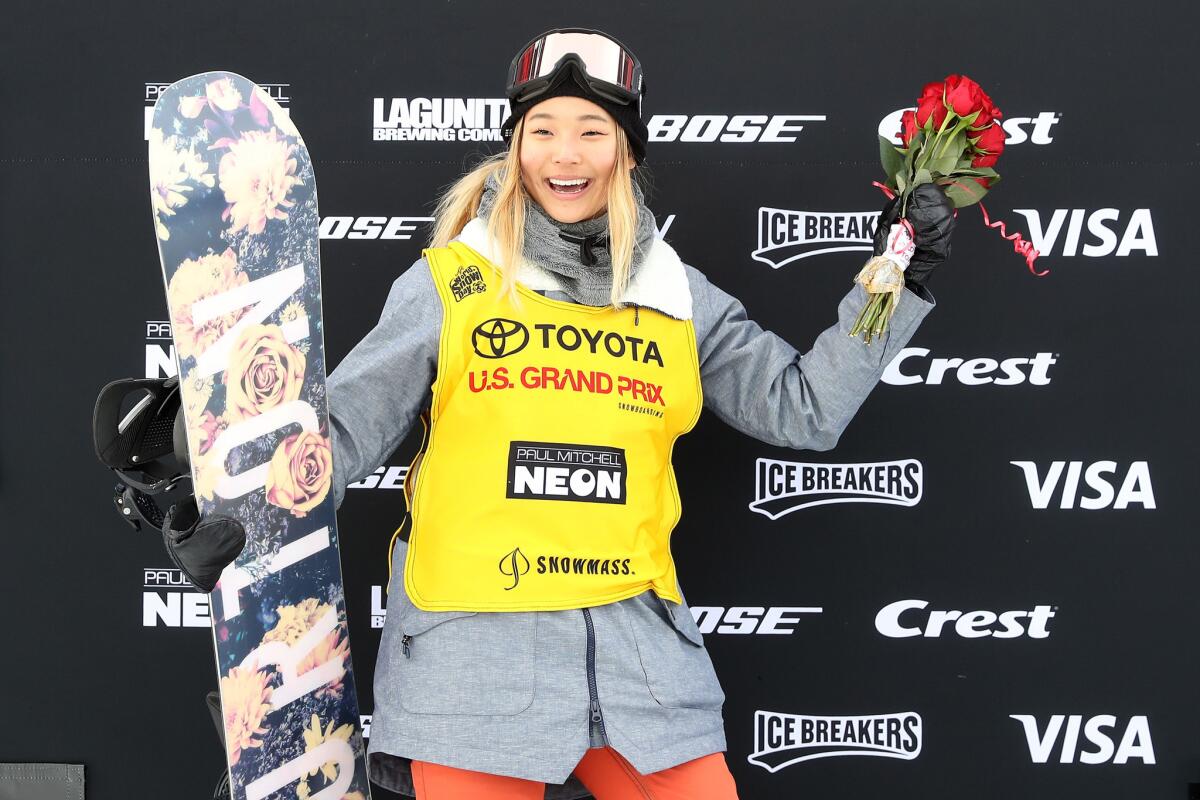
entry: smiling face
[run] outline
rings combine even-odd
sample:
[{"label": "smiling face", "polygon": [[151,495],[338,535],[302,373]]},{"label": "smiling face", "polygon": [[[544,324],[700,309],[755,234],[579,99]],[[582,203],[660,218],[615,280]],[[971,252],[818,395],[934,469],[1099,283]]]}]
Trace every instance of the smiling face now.
[{"label": "smiling face", "polygon": [[547,99],[529,109],[523,119],[524,125],[520,148],[521,175],[525,188],[549,215],[560,222],[568,223],[596,218],[606,211],[608,186],[617,156],[617,124],[603,108],[583,98],[568,96]]}]

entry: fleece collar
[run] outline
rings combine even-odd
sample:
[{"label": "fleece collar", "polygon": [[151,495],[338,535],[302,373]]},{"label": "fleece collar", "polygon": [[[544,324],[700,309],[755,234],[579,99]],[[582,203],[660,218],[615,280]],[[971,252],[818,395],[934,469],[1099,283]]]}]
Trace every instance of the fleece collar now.
[{"label": "fleece collar", "polygon": [[[687,320],[692,319],[692,299],[684,265],[672,247],[657,236],[642,263],[630,281],[621,299],[623,303],[654,309],[676,319]],[[518,282],[530,289],[541,291],[564,291],[562,284],[555,274],[522,257],[517,274]],[[487,235],[487,223],[478,217],[468,222],[456,239],[474,250],[493,263],[497,263],[495,243]]]}]

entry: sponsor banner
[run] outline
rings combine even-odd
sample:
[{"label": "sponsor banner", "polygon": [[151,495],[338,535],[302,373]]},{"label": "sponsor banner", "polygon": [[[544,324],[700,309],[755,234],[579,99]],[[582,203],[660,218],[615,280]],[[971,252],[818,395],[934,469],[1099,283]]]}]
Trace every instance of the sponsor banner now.
[{"label": "sponsor banner", "polygon": [[319,228],[319,238],[323,240],[410,240],[418,232],[418,226],[434,223],[434,217],[412,216],[326,216],[321,218]]},{"label": "sponsor banner", "polygon": [[795,633],[795,626],[800,623],[805,615],[823,613],[822,607],[742,607],[692,606],[690,610],[699,630],[703,634],[762,635],[790,635]]},{"label": "sponsor banner", "polygon": [[[1023,472],[1032,508],[1046,510],[1057,493],[1060,499],[1057,508],[1062,509],[1105,510],[1124,510],[1136,505],[1146,509],[1157,509],[1147,461],[1134,461],[1125,469],[1117,462],[1105,460],[1087,464],[1081,461],[1047,461],[1044,470],[1035,461],[1009,461]],[[1085,484],[1096,494],[1081,494],[1079,488],[1081,473]],[[1114,490],[1114,485],[1119,483],[1119,488]]]},{"label": "sponsor banner", "polygon": [[986,611],[935,610],[926,611],[930,602],[918,599],[907,599],[891,603],[880,610],[875,617],[876,631],[889,638],[940,638],[947,629],[959,637],[970,639],[990,637],[997,639],[1029,638],[1044,639],[1049,637],[1048,623],[1057,614],[1057,606],[1039,605],[1028,611],[1022,610],[1000,612]]},{"label": "sponsor banner", "polygon": [[1112,207],[1090,211],[1083,209],[1057,209],[1045,212],[1034,209],[1012,209],[1023,216],[1028,224],[1030,241],[1042,256],[1074,257],[1125,257],[1133,255],[1152,257],[1158,256],[1156,237],[1150,209],[1142,208],[1127,212]]},{"label": "sponsor banner", "polygon": [[348,484],[347,488],[362,489],[403,489],[404,480],[408,472],[409,466],[381,466],[371,474],[358,481]]},{"label": "sponsor banner", "polygon": [[170,321],[148,320],[145,324],[145,346],[144,377],[148,379],[168,378],[178,374]]},{"label": "sponsor banner", "polygon": [[931,351],[927,348],[904,347],[885,368],[881,378],[883,382],[897,386],[918,384],[939,385],[946,383],[956,383],[966,386],[980,386],[984,385],[1009,386],[1027,384],[1042,386],[1050,383],[1049,368],[1058,362],[1058,353],[1040,352],[1031,357],[1009,357],[1001,360],[987,357],[967,359],[959,358],[928,358]]},{"label": "sponsor banner", "polygon": [[503,142],[500,128],[509,115],[509,102],[503,98],[377,98],[373,99],[373,141]]},{"label": "sponsor banner", "polygon": [[615,394],[619,397],[618,408],[625,411],[662,418],[664,412],[655,406],[666,407],[662,385],[620,374],[613,374],[605,371],[530,365],[522,368],[519,374],[510,374],[507,367],[501,366],[490,369],[468,371],[468,387],[472,393],[513,388],[532,390],[568,391],[598,394]]},{"label": "sponsor banner", "polygon": [[1049,764],[1055,752],[1060,754],[1055,763],[1095,765],[1100,764],[1124,765],[1139,761],[1143,765],[1155,765],[1156,761],[1147,715],[1131,716],[1124,724],[1117,716],[1105,714],[1092,716],[1055,714],[1049,716],[1043,725],[1035,715],[1015,714],[1008,716],[1021,724],[1032,763]]},{"label": "sponsor banner", "polygon": [[[1006,136],[1005,147],[1026,143],[1037,145],[1049,145],[1053,140],[1052,128],[1061,121],[1061,114],[1049,111],[1043,111],[1032,117],[1010,116],[1000,121]],[[916,111],[915,107],[896,109],[882,119],[877,130],[881,137],[888,139],[898,146],[902,144],[900,137],[902,115],[909,110]]]},{"label": "sponsor banner", "polygon": [[209,596],[196,590],[180,569],[174,568],[143,567],[142,627],[201,628],[210,629],[211,623]]},{"label": "sponsor banner", "polygon": [[[153,109],[158,99],[171,84],[162,82],[145,82],[144,87],[144,137],[148,142],[152,125]],[[257,83],[262,88],[278,103],[285,113],[289,113],[290,99],[290,83]]]},{"label": "sponsor banner", "polygon": [[371,586],[371,627],[376,629],[384,627],[387,611],[385,603],[386,597],[383,586],[377,585]]},{"label": "sponsor banner", "polygon": [[869,253],[873,251],[873,240],[880,211],[837,212],[800,211],[765,207],[760,207],[758,213],[758,245],[751,255],[753,259],[777,269],[804,258],[830,253],[861,251]]},{"label": "sponsor banner", "polygon": [[839,464],[796,462],[759,458],[756,462],[755,498],[748,508],[773,520],[807,507],[839,503],[879,503],[912,507],[919,503],[923,490],[923,468],[920,461],[913,459],[892,461]]},{"label": "sponsor banner", "polygon": [[797,137],[808,122],[821,122],[827,120],[825,115],[703,115],[668,114],[652,116],[648,122],[649,142],[722,143],[789,143],[797,141]]},{"label": "sponsor banner", "polygon": [[662,223],[656,226],[656,236],[660,239],[665,239],[665,237],[673,223],[677,215],[673,214],[667,215]]},{"label": "sponsor banner", "polygon": [[632,558],[588,555],[580,556],[535,554],[532,561],[518,547],[502,556],[498,563],[498,569],[501,575],[512,580],[512,585],[505,588],[506,592],[519,586],[521,577],[532,571],[537,575],[588,575],[592,576],[625,575],[637,575],[636,571],[630,566]]},{"label": "sponsor banner", "polygon": [[537,333],[531,335],[529,328],[519,321],[498,317],[483,321],[472,331],[472,346],[476,354],[486,359],[498,359],[516,354],[532,342],[543,350],[573,352],[581,348],[592,354],[606,354],[615,359],[628,359],[638,363],[664,365],[658,342],[619,333],[564,324],[540,323],[533,326]]},{"label": "sponsor banner", "polygon": [[[429,142],[503,142],[502,126],[510,114],[510,105],[505,98],[489,98],[375,97],[372,102],[372,137],[374,141]],[[826,121],[826,115],[764,114],[735,115],[717,114],[666,114],[651,116],[647,122],[650,142],[719,143],[793,143],[808,123]]]},{"label": "sponsor banner", "polygon": [[915,712],[862,716],[807,716],[757,710],[754,722],[754,752],[748,756],[747,761],[774,773],[794,764],[815,759],[848,756],[863,756],[913,760],[919,756],[922,746],[923,724],[921,716]]},{"label": "sponsor banner", "polygon": [[508,460],[506,497],[510,499],[554,500],[616,504],[626,504],[627,463],[624,449],[604,446],[520,441],[512,441],[510,445]]}]

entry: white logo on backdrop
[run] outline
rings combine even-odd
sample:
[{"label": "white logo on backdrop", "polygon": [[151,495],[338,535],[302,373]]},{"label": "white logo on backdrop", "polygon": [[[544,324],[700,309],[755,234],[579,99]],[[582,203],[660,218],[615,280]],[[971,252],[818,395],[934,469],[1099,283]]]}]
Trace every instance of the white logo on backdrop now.
[{"label": "white logo on backdrop", "polygon": [[764,635],[789,635],[795,633],[795,626],[802,621],[802,615],[823,613],[822,607],[744,607],[692,606],[690,610],[701,634]]},{"label": "white logo on backdrop", "polygon": [[410,240],[418,230],[418,226],[435,221],[433,217],[379,216],[326,216],[321,219],[319,229],[319,238],[327,240],[349,239],[354,240]]},{"label": "white logo on backdrop", "polygon": [[756,462],[755,498],[748,508],[773,520],[802,508],[835,503],[880,503],[913,507],[920,501],[923,489],[923,470],[921,462],[914,459],[846,464],[834,464],[786,461],[758,458]]},{"label": "white logo on backdrop", "polygon": [[[1121,468],[1116,461],[1098,461],[1087,465],[1085,470],[1083,461],[1051,461],[1043,474],[1034,461],[1009,461],[1022,470],[1032,506],[1036,509],[1046,509],[1061,486],[1059,509],[1081,508],[1087,510],[1115,509],[1122,510],[1136,504],[1146,509],[1156,509],[1156,504],[1147,461],[1133,461],[1125,471],[1118,490],[1113,488],[1120,475]],[[1081,473],[1085,483],[1096,494],[1080,496],[1078,492]]]},{"label": "white logo on backdrop", "polygon": [[794,143],[807,122],[826,121],[826,115],[695,115],[669,114],[652,116],[647,124],[650,142],[675,142],[696,143],[711,142],[732,143]]},{"label": "white logo on backdrop", "polygon": [[[1029,239],[1041,255],[1100,257],[1110,256],[1125,257],[1136,253],[1150,257],[1159,256],[1150,209],[1142,208],[1126,213],[1114,208],[1103,208],[1090,212],[1084,209],[1054,209],[1043,223],[1043,213],[1035,209],[1012,209],[1026,218],[1029,229]],[[1090,239],[1083,239],[1082,234],[1085,221]]]},{"label": "white logo on backdrop", "polygon": [[468,142],[503,141],[500,129],[509,114],[509,102],[502,98],[378,98],[373,98],[373,141],[433,141]]},{"label": "white logo on backdrop", "polygon": [[[999,360],[991,358],[934,358],[926,360],[931,351],[927,348],[906,347],[888,364],[882,375],[882,381],[892,385],[906,385],[919,384],[940,385],[946,380],[968,386],[992,385],[1007,386],[1028,383],[1039,386],[1048,384],[1051,380],[1048,374],[1049,367],[1057,362],[1057,354],[1041,352],[1032,357],[1016,357]],[[911,361],[918,371],[906,371],[906,363]]]},{"label": "white logo on backdrop", "polygon": [[148,320],[145,324],[145,346],[144,377],[148,379],[158,379],[171,377],[177,374],[177,368],[170,321]]},{"label": "white logo on backdrop", "polygon": [[1048,605],[1037,605],[1030,611],[1018,610],[998,613],[984,610],[963,612],[958,610],[940,611],[927,611],[928,601],[917,599],[897,601],[886,606],[877,613],[875,620],[876,631],[890,638],[909,638],[913,637],[940,638],[947,626],[958,636],[969,639],[990,637],[998,639],[1011,639],[1026,636],[1035,639],[1049,638],[1048,621],[1056,615],[1056,607]]},{"label": "white logo on backdrop", "polygon": [[371,628],[383,628],[386,621],[386,612],[384,586],[374,585],[371,588]]},{"label": "white logo on backdrop", "polygon": [[915,712],[862,716],[805,716],[758,710],[755,714],[755,751],[747,757],[747,761],[774,773],[788,766],[808,760],[844,756],[867,756],[913,760],[921,753],[923,725],[921,716]]},{"label": "white logo on backdrop", "polygon": [[[1105,764],[1123,765],[1138,759],[1145,765],[1154,765],[1156,761],[1147,716],[1137,715],[1130,717],[1122,732],[1118,717],[1111,715],[1098,715],[1092,716],[1055,714],[1050,717],[1043,729],[1034,715],[1014,714],[1009,717],[1021,723],[1032,762],[1039,764],[1048,763],[1056,748],[1060,752],[1056,763],[1065,764],[1079,763],[1092,765]],[[1080,747],[1080,733],[1095,749]],[[1119,733],[1119,743],[1113,744]]]},{"label": "white logo on backdrop", "polygon": [[[373,141],[503,142],[501,127],[510,114],[510,105],[505,98],[391,98],[375,97],[372,104]],[[794,143],[806,123],[824,121],[826,115],[697,115],[670,114],[651,116],[647,122],[650,142]]]},{"label": "white logo on backdrop", "polygon": [[405,466],[385,466],[378,467],[372,474],[356,482],[348,484],[347,488],[364,489],[403,489],[403,483],[409,468]]},{"label": "white logo on backdrop", "polygon": [[830,212],[798,211],[764,207],[760,207],[758,217],[758,245],[751,255],[755,259],[776,269],[798,260],[827,253],[860,251],[871,252],[873,248],[873,239],[880,211],[856,212]]},{"label": "white logo on backdrop", "polygon": [[196,589],[178,568],[143,568],[142,627],[209,628],[211,624],[209,597]]}]

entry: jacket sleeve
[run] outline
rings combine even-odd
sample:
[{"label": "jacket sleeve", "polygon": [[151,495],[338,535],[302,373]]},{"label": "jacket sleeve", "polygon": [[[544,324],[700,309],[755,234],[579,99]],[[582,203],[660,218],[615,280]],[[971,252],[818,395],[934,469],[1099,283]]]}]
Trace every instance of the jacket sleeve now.
[{"label": "jacket sleeve", "polygon": [[803,355],[777,335],[749,320],[743,304],[708,281],[700,272],[689,266],[687,270],[693,298],[693,309],[705,406],[733,428],[769,444],[797,449],[830,450],[879,379],[888,364],[907,343],[922,320],[936,304],[926,289],[920,297],[906,288],[886,334],[867,346],[860,337],[851,338],[848,333],[869,296],[857,283],[838,305],[838,321],[819,335],[810,351]]},{"label": "jacket sleeve", "polygon": [[335,503],[340,507],[347,484],[369,475],[387,459],[407,435],[422,409],[429,404],[436,368],[443,311],[426,261],[421,259],[394,281],[377,325],[346,356],[329,377],[327,386],[333,446]]}]

